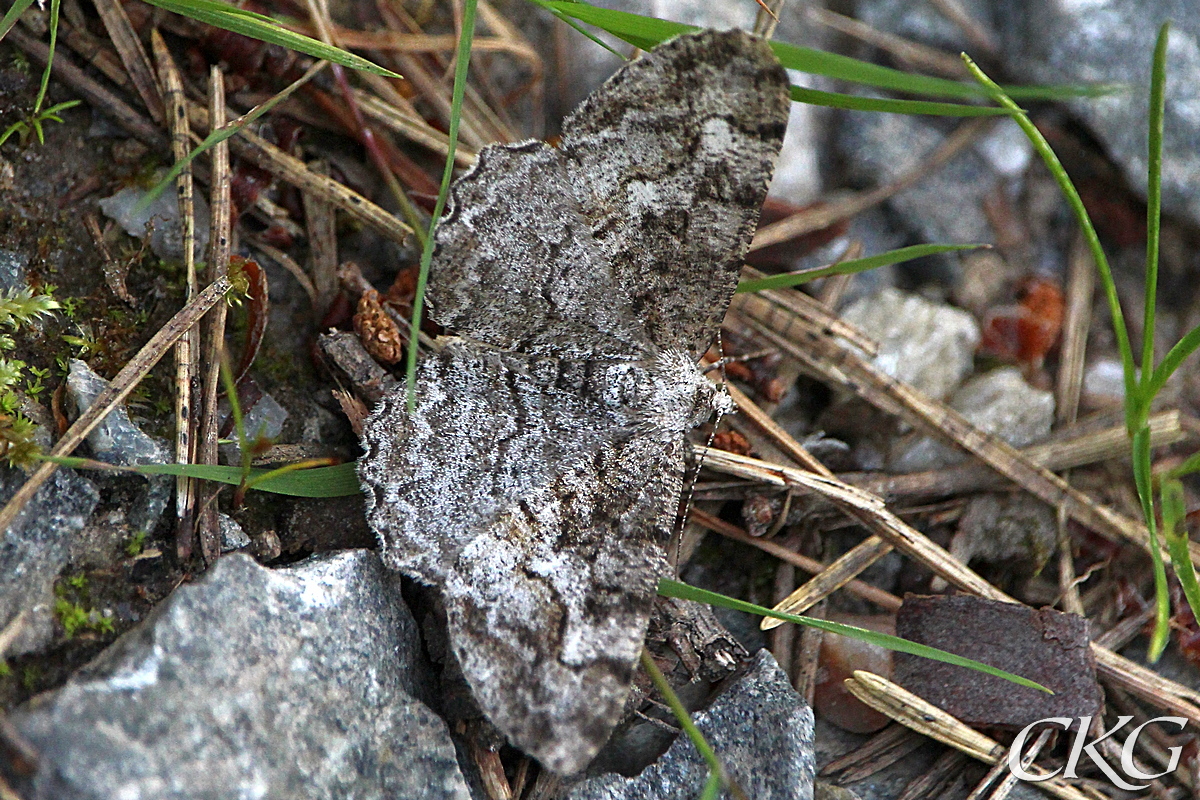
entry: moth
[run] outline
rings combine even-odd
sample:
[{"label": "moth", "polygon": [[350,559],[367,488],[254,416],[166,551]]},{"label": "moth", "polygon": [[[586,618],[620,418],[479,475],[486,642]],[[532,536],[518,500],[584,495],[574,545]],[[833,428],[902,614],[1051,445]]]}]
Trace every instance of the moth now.
[{"label": "moth", "polygon": [[536,141],[486,148],[452,189],[452,205],[437,229],[428,296],[431,315],[455,336],[419,363],[415,412],[408,413],[403,388],[384,399],[364,426],[359,474],[366,493],[368,517],[388,566],[440,590],[445,605],[451,649],[482,711],[510,741],[559,774],[577,773],[593,758],[619,719],[639,655],[658,579],[669,573],[665,551],[682,489],[686,435],[725,402],[696,366],[714,338],[733,291],[779,151],[789,111],[788,78],[765,41],[742,32],[702,31],[678,36],[623,67],[565,120],[557,149]]}]

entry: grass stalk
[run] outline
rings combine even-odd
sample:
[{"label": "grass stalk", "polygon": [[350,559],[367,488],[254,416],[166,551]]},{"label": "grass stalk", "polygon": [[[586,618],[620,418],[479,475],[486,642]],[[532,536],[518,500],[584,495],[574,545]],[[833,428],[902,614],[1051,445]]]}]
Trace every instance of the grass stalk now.
[{"label": "grass stalk", "polygon": [[435,241],[436,227],[447,202],[455,165],[455,156],[475,25],[477,0],[464,0],[462,22],[457,50],[448,134],[448,150],[439,191],[422,251],[412,312],[406,368],[407,404],[410,413],[415,409],[415,390],[419,335],[424,306],[424,298]]}]

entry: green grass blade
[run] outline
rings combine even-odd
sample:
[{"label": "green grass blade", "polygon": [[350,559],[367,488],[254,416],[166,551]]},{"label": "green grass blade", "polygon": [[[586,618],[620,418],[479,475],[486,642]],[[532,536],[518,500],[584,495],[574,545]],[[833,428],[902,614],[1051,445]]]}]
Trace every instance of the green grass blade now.
[{"label": "green grass blade", "polygon": [[1144,397],[1152,399],[1161,391],[1165,384],[1186,359],[1200,346],[1200,325],[1190,331],[1171,348],[1158,366],[1154,368],[1151,380],[1146,384]]},{"label": "green grass blade", "polygon": [[430,222],[429,231],[423,246],[412,312],[406,368],[407,404],[409,412],[415,409],[416,367],[424,298],[435,241],[436,227],[446,204],[453,175],[462,104],[464,98],[475,25],[477,0],[464,0],[462,26],[457,50],[448,134],[448,150],[441,183]]},{"label": "green grass blade", "polygon": [[1163,536],[1172,560],[1175,571],[1185,596],[1194,616],[1200,620],[1200,586],[1192,560],[1189,546],[1190,542],[1184,522],[1186,515],[1185,499],[1183,485],[1178,479],[1171,478],[1162,480],[1161,493],[1163,524]]},{"label": "green grass blade", "polygon": [[915,115],[928,115],[962,117],[997,116],[1008,115],[1006,110],[992,106],[969,105],[956,103],[866,97],[815,90],[793,85],[790,90],[792,101],[815,105],[842,109],[877,112],[897,113]]},{"label": "green grass blade", "polygon": [[[305,469],[276,470],[250,469],[247,482],[255,490],[296,497],[325,498],[357,495],[361,492],[353,462],[334,466]],[[240,467],[218,465],[172,464],[139,465],[128,467],[118,467],[89,459],[74,457],[43,457],[59,465],[80,469],[101,469],[135,473],[148,476],[155,475],[184,476],[238,486],[246,475]]]},{"label": "green grass blade", "polygon": [[659,583],[658,593],[663,596],[690,600],[783,620],[860,640],[892,650],[964,667],[1005,679],[1023,686],[1054,694],[1051,690],[1033,681],[974,660],[955,655],[938,649],[867,629],[828,621],[778,612],[740,600],[663,578]]},{"label": "green grass blade", "polygon": [[666,702],[684,732],[689,738],[709,767],[710,773],[701,797],[707,797],[711,786],[714,782],[718,788],[726,781],[726,774],[718,756],[691,719],[686,709],[647,651],[643,649],[640,658],[641,665]]},{"label": "green grass blade", "polygon": [[16,0],[0,21],[0,40],[8,33],[24,11],[32,4],[33,0]]},{"label": "green grass blade", "polygon": [[327,62],[319,61],[314,64],[298,79],[277,94],[255,107],[241,117],[210,133],[199,145],[189,152],[185,158],[174,163],[163,179],[154,186],[136,203],[131,213],[135,216],[144,212],[161,194],[167,190],[187,166],[197,157],[223,141],[227,140],[270,111],[323,69]]},{"label": "green grass blade", "polygon": [[1132,466],[1136,489],[1148,530],[1150,554],[1152,558],[1156,592],[1156,615],[1155,626],[1148,651],[1148,658],[1152,663],[1156,662],[1165,648],[1170,636],[1169,620],[1170,605],[1166,574],[1160,547],[1153,501],[1153,482],[1151,462],[1150,432],[1148,426],[1142,426],[1132,436]]},{"label": "green grass blade", "polygon": [[[912,74],[828,52],[775,41],[770,43],[785,68],[897,91],[943,97],[978,98],[983,94],[979,88],[969,83]],[[695,26],[597,7],[585,3],[560,0],[530,0],[536,4],[553,12],[558,12],[603,29],[641,49],[649,49],[671,37],[696,29]],[[1034,99],[1052,99],[1110,93],[1113,87],[1084,87],[1057,86],[1053,87],[1012,87],[1011,95]]]},{"label": "green grass blade", "polygon": [[1182,463],[1165,473],[1165,479],[1180,478],[1200,471],[1200,452],[1196,452]]},{"label": "green grass blade", "polygon": [[49,27],[50,38],[49,38],[47,62],[43,71],[39,89],[31,116],[31,124],[35,125],[40,145],[44,143],[38,115],[46,95],[51,74],[54,55],[56,47],[59,15],[61,0],[51,0],[50,6]]},{"label": "green grass blade", "polygon": [[828,266],[770,276],[765,278],[743,281],[738,284],[736,293],[744,293],[793,287],[810,281],[835,275],[852,274],[939,253],[991,247],[985,244],[928,244],[905,247],[868,257],[843,261]]},{"label": "green grass blade", "polygon": [[1148,147],[1147,228],[1143,338],[1141,381],[1144,401],[1148,404],[1154,395],[1145,395],[1152,380],[1152,370],[1154,363],[1154,340],[1161,216],[1163,126],[1165,107],[1166,53],[1170,27],[1169,23],[1164,23],[1160,28],[1153,58],[1149,107]]},{"label": "green grass blade", "polygon": [[1146,413],[1141,407],[1134,359],[1111,268],[1081,198],[1054,151],[1029,118],[1003,90],[980,70],[970,58],[963,54],[962,58],[974,77],[988,92],[994,101],[1010,111],[1012,117],[1022,129],[1048,168],[1076,217],[1097,267],[1108,304],[1122,362],[1126,397],[1125,415],[1127,429],[1131,434],[1141,426],[1140,418]]},{"label": "green grass blade", "polygon": [[269,17],[215,0],[146,0],[150,4],[213,26],[269,43],[275,44],[350,68],[394,78],[401,78],[397,74],[349,52],[284,28],[276,21]]}]

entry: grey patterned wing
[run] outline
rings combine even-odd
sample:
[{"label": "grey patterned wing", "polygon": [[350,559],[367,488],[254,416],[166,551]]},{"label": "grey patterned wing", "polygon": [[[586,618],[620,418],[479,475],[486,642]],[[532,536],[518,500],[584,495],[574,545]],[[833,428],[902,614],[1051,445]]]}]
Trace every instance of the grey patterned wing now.
[{"label": "grey patterned wing", "polygon": [[431,265],[428,297],[433,318],[451,331],[502,349],[567,358],[636,357],[647,346],[625,297],[614,292],[610,269],[583,219],[557,151],[540,142],[528,142],[522,144],[484,147],[474,168],[458,180],[452,190],[452,207],[436,228],[436,251]]},{"label": "grey patterned wing", "polygon": [[416,411],[409,415],[403,387],[384,398],[364,426],[362,441],[366,453],[359,461],[359,478],[367,492],[367,520],[380,539],[383,557],[389,566],[440,587],[457,568],[463,551],[493,522],[566,471],[582,463],[634,423],[620,401],[607,403],[590,390],[620,394],[621,386],[603,386],[613,377],[611,368],[598,377],[587,363],[521,356],[456,341],[420,363]]},{"label": "grey patterned wing", "polygon": [[666,430],[647,424],[637,399],[654,383],[639,365],[623,362],[574,362],[515,355],[459,341],[421,362],[417,409],[408,415],[402,390],[385,399],[364,427],[360,477],[367,492],[367,515],[388,565],[441,589],[447,612],[451,646],[478,703],[491,721],[516,744],[559,773],[581,770],[605,741],[620,715],[643,639],[657,580],[667,569],[663,547],[670,534],[681,485],[683,438],[680,429]]},{"label": "grey patterned wing", "polygon": [[663,552],[674,519],[681,483],[683,442],[639,437],[602,449],[592,461],[566,473],[491,526],[461,558],[461,568],[445,592],[451,645],[476,699],[490,720],[515,744],[560,775],[582,771],[606,741],[620,717],[643,642],[658,580],[670,572]]},{"label": "grey patterned wing", "polygon": [[710,345],[736,285],[742,259],[756,225],[782,141],[790,106],[787,75],[765,41],[739,31],[704,31],[675,38],[625,66],[580,105],[564,122],[560,152],[602,261],[609,264],[620,303],[629,305],[648,339],[661,349],[678,348],[697,356]]}]

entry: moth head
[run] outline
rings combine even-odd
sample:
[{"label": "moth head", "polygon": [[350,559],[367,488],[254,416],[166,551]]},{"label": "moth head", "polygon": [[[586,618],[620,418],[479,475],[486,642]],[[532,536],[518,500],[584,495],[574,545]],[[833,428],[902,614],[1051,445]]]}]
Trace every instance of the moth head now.
[{"label": "moth head", "polygon": [[704,375],[688,353],[680,350],[668,350],[657,355],[647,370],[648,381],[643,388],[643,421],[653,428],[673,435],[685,433],[709,419],[714,412],[724,414],[734,410],[732,399]]}]

